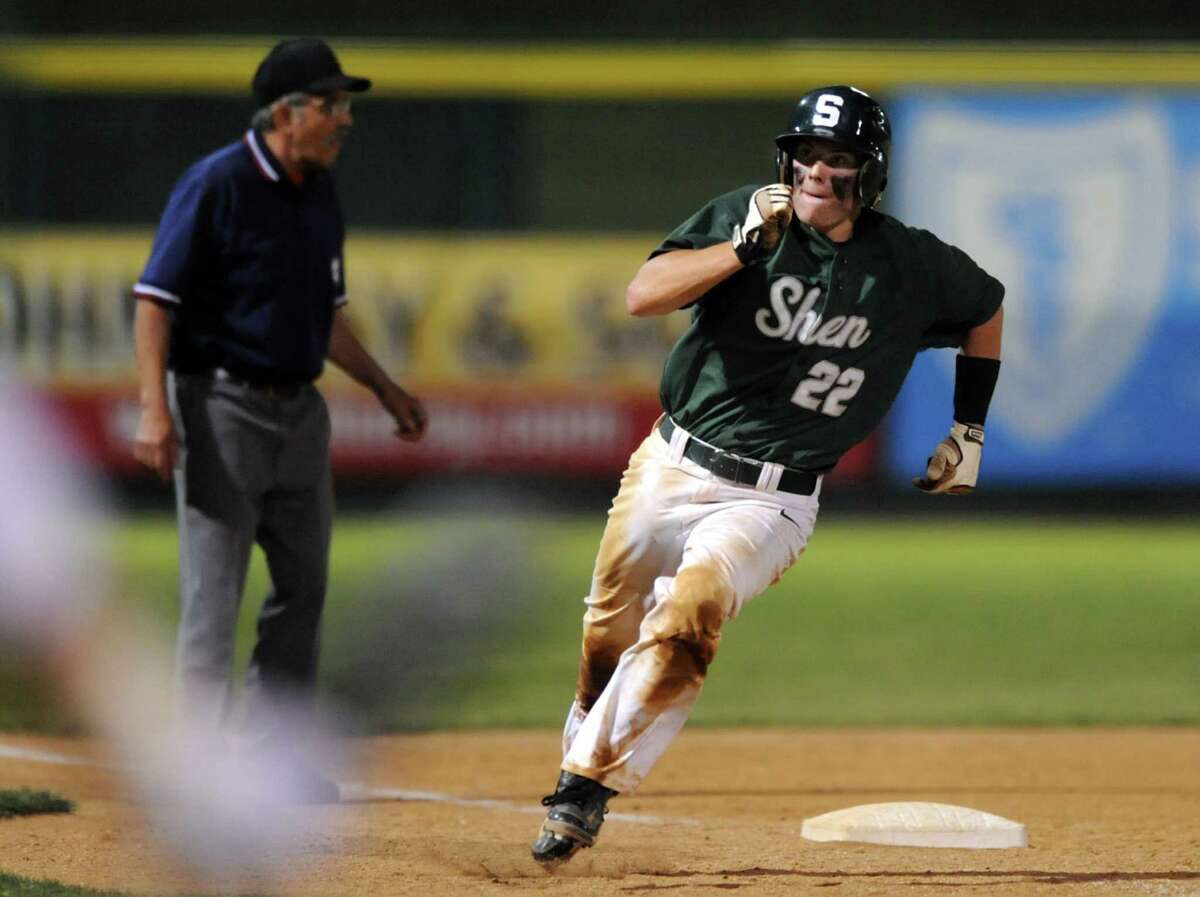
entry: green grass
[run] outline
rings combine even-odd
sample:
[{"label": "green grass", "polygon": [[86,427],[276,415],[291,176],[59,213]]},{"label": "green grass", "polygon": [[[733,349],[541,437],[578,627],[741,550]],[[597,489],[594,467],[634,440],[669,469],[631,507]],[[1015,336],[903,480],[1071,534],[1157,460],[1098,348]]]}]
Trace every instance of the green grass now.
[{"label": "green grass", "polygon": [[[1098,523],[970,520],[947,518],[822,520],[806,554],[784,578],[730,623],[693,719],[696,724],[819,725],[1200,724],[1199,524],[1132,521]],[[360,731],[432,727],[559,726],[573,690],[581,609],[604,516],[506,517],[485,525],[478,518],[413,515],[341,518],[336,526],[322,674],[326,690],[350,707],[351,726]],[[175,534],[169,519],[125,521],[114,534],[124,600],[149,612],[170,636],[177,614]],[[17,685],[0,682],[0,726],[62,726],[62,715],[43,711],[28,682]],[[267,587],[264,565],[256,556],[239,631],[239,663],[244,664],[253,638],[254,613]]]},{"label": "green grass", "polygon": [[0,790],[0,819],[9,818],[21,815],[68,813],[73,812],[74,804],[69,800],[51,791],[23,789],[10,789]]},{"label": "green grass", "polygon": [[129,897],[129,893],[114,891],[103,891],[85,887],[68,885],[52,880],[36,880],[8,874],[0,872],[0,897]]},{"label": "green grass", "polygon": [[88,888],[66,885],[56,881],[30,879],[0,872],[0,897],[128,897],[117,892],[96,890]]},{"label": "green grass", "polygon": [[[1199,529],[1194,525],[963,522],[961,518],[947,522],[867,521],[819,524],[808,551],[780,583],[751,603],[738,619],[729,623],[693,719],[699,725],[945,725],[1200,723],[1200,621],[1195,588],[1200,578]],[[559,550],[547,581],[563,581],[563,594],[545,599],[517,638],[493,660],[493,674],[461,692],[457,709],[438,722],[471,724],[558,724],[570,695],[577,652],[579,601],[586,586],[595,532],[583,526],[551,535]]]}]

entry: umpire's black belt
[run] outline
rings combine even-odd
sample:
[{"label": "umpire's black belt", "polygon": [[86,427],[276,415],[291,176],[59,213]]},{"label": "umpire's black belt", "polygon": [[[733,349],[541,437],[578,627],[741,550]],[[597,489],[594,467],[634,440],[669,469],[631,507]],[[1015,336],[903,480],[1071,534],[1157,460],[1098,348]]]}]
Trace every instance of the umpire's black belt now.
[{"label": "umpire's black belt", "polygon": [[241,377],[225,368],[219,366],[211,371],[211,378],[232,384],[267,398],[275,400],[290,400],[296,398],[305,387],[309,385],[306,381],[263,382]]},{"label": "umpire's black belt", "polygon": [[[760,462],[730,453],[700,441],[690,435],[683,446],[683,456],[720,477],[744,485],[757,486],[764,465]],[[789,468],[784,468],[776,487],[777,491],[803,495],[812,495],[820,479],[820,475]],[[665,417],[659,429],[661,436],[669,443],[677,427],[669,417]]]}]

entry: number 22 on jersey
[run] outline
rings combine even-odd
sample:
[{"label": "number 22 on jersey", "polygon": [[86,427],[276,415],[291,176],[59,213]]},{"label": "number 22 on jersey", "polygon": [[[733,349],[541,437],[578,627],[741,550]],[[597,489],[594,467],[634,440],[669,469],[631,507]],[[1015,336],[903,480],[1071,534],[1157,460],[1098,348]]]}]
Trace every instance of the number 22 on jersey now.
[{"label": "number 22 on jersey", "polygon": [[840,417],[846,409],[846,403],[856,395],[865,380],[865,372],[856,367],[841,368],[829,360],[822,360],[813,365],[805,379],[800,382],[790,400],[795,404],[810,411],[816,411],[831,417]]}]

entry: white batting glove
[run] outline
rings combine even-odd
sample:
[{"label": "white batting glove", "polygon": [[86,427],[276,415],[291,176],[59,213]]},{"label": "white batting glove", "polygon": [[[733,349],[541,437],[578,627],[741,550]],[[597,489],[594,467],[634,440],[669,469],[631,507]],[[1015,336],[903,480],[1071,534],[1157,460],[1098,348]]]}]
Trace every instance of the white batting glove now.
[{"label": "white batting glove", "polygon": [[767,257],[777,247],[785,229],[790,222],[793,212],[791,188],[787,184],[777,183],[761,187],[752,194],[747,215],[743,224],[734,226],[732,241],[733,248],[743,265],[750,265]]},{"label": "white batting glove", "polygon": [[983,427],[955,422],[947,438],[938,445],[929,459],[924,477],[913,479],[913,484],[928,494],[967,494],[975,488],[981,462],[984,433]]}]

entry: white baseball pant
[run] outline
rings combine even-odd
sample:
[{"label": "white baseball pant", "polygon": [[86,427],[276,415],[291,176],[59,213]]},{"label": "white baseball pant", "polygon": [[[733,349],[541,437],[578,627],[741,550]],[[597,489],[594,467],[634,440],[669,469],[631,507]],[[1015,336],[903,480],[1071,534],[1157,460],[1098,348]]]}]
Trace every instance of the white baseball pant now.
[{"label": "white baseball pant", "polygon": [[696,701],[719,642],[723,621],[736,617],[746,603],[780,578],[802,553],[813,530],[819,505],[820,481],[812,496],[803,496],[772,489],[781,467],[767,464],[757,486],[739,485],[719,478],[682,455],[688,433],[677,427],[668,445],[656,425],[631,459],[613,504],[598,554],[585,614],[578,686],[563,733],[564,768],[622,793],[634,790],[680,731]]}]

